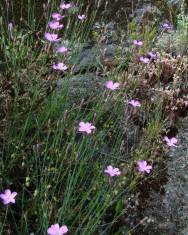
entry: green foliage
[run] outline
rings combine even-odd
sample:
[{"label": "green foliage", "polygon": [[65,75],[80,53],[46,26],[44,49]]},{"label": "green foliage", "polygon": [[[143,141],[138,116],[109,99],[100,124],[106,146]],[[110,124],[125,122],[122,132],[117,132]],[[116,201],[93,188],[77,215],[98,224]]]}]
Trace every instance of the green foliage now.
[{"label": "green foliage", "polygon": [[[101,76],[102,86],[106,79],[121,82],[121,89],[114,92],[108,90],[103,87],[96,97],[90,93],[88,98],[80,103],[74,103],[70,96],[72,71],[65,74],[51,72],[51,65],[56,57],[43,39],[43,34],[38,33],[38,26],[35,21],[34,8],[28,0],[28,16],[26,22],[29,29],[24,31],[21,27],[9,24],[5,14],[1,17],[0,28],[2,35],[0,42],[0,48],[2,52],[1,63],[4,69],[0,75],[1,85],[0,89],[2,96],[0,112],[0,191],[6,188],[10,188],[17,192],[16,204],[6,208],[1,205],[0,224],[0,235],[7,234],[7,231],[13,234],[27,235],[32,233],[40,235],[46,234],[47,228],[53,223],[66,224],[73,235],[114,234],[121,234],[121,229],[115,225],[125,213],[125,202],[129,195],[137,190],[138,183],[143,179],[135,169],[135,162],[140,159],[150,160],[154,148],[158,146],[157,142],[162,128],[165,115],[162,115],[163,106],[158,104],[159,99],[163,103],[163,99],[156,96],[154,104],[149,93],[152,86],[145,88],[143,84],[144,77],[142,72],[150,68],[145,68],[136,61],[137,55],[146,53],[150,49],[157,35],[156,27],[146,25],[139,27],[134,21],[128,24],[128,40],[139,39],[144,40],[144,46],[142,50],[133,49],[131,44],[126,55],[122,53],[121,48],[117,51],[116,56],[121,63],[107,72],[102,63],[97,68],[103,76]],[[85,9],[88,14],[91,5],[86,9],[82,0],[76,2],[81,8],[74,8],[67,20],[67,28],[62,37],[69,40],[71,45],[86,41],[91,31],[97,12],[93,11],[85,25],[72,19],[71,15]],[[78,132],[78,126],[80,121],[92,122],[96,128],[95,132],[91,135],[83,135]],[[129,134],[135,126],[143,130],[143,135],[137,143],[132,137],[130,151],[127,150]],[[111,178],[104,174],[104,169],[110,164],[121,169],[121,177]],[[185,32],[187,28],[187,17],[181,15],[178,19],[179,28],[183,27],[181,40],[185,40]],[[132,109],[128,105],[128,99],[137,98],[143,101],[140,109]],[[48,20],[51,13],[59,3],[58,1],[48,1],[49,6],[44,19]],[[64,80],[62,90],[58,92],[55,84],[62,75]],[[73,48],[68,61],[75,61],[79,51]],[[96,41],[100,41],[100,33],[93,36]],[[109,221],[105,217],[111,214]]]},{"label": "green foliage", "polygon": [[184,0],[181,3],[181,9],[180,13],[177,17],[177,51],[182,55],[186,53],[188,48],[188,16],[185,9],[185,4]]}]

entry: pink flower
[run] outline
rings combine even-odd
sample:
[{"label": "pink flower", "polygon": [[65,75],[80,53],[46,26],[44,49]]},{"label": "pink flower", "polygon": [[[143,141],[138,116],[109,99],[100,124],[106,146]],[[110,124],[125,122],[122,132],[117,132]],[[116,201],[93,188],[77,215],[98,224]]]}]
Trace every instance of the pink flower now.
[{"label": "pink flower", "polygon": [[130,100],[132,101],[127,102],[134,107],[140,107],[141,105],[141,103],[139,101],[135,100]]},{"label": "pink flower", "polygon": [[47,231],[48,235],[63,235],[68,232],[68,229],[66,225],[64,225],[60,227],[59,224],[53,224],[55,225],[51,225],[50,229],[49,227]]},{"label": "pink flower", "polygon": [[150,52],[149,51],[148,55],[151,59],[155,59],[157,57],[156,53]]},{"label": "pink flower", "polygon": [[64,63],[60,62],[61,63],[53,64],[53,69],[55,70],[59,70],[64,71],[68,69],[68,68]]},{"label": "pink flower", "polygon": [[141,172],[145,172],[150,173],[150,172],[152,168],[152,166],[151,165],[147,165],[149,164],[144,160],[139,160],[137,163],[138,171]]},{"label": "pink flower", "polygon": [[11,193],[10,189],[7,189],[3,192],[5,193],[0,194],[0,198],[2,199],[4,205],[6,205],[10,203],[13,203],[14,205],[15,201],[15,198],[17,194],[17,192],[13,192]]},{"label": "pink flower", "polygon": [[119,83],[113,83],[113,81],[109,80],[111,81],[107,81],[105,84],[105,87],[111,90],[115,90],[119,88]]},{"label": "pink flower", "polygon": [[169,138],[166,136],[164,137],[164,141],[166,141],[166,144],[171,147],[178,147],[176,145],[178,141],[175,137]]},{"label": "pink flower", "polygon": [[78,15],[78,19],[82,21],[86,19],[87,18],[84,14],[82,15]]},{"label": "pink flower", "polygon": [[138,40],[134,40],[133,43],[135,46],[142,46],[143,44],[143,42]]},{"label": "pink flower", "polygon": [[146,57],[141,56],[140,59],[140,61],[144,63],[144,64],[148,64],[149,63],[149,59]]},{"label": "pink flower", "polygon": [[64,9],[68,9],[72,6],[71,5],[70,3],[65,4],[67,3],[64,2],[60,4],[60,8],[64,10]]},{"label": "pink flower", "polygon": [[61,53],[65,53],[68,52],[68,48],[67,48],[63,46],[62,46],[58,48],[57,51],[57,52]]},{"label": "pink flower", "polygon": [[59,21],[50,21],[48,24],[51,29],[62,29],[63,28],[63,24],[60,24]]},{"label": "pink flower", "polygon": [[56,34],[46,32],[45,34],[45,38],[49,41],[52,42],[56,42],[60,40],[59,38],[58,40],[58,35]]},{"label": "pink flower", "polygon": [[171,29],[173,27],[168,23],[163,23],[162,26],[163,29]]},{"label": "pink flower", "polygon": [[86,123],[84,122],[80,122],[79,125],[79,131],[84,133],[84,132],[88,134],[92,133],[92,130],[96,129],[95,128],[91,123],[87,122]]},{"label": "pink flower", "polygon": [[52,17],[53,19],[58,21],[64,18],[65,17],[60,14],[55,12],[53,14],[52,12]]},{"label": "pink flower", "polygon": [[112,177],[115,176],[119,176],[121,173],[119,169],[120,168],[114,168],[110,165],[108,166],[107,167],[104,171],[106,173]]}]

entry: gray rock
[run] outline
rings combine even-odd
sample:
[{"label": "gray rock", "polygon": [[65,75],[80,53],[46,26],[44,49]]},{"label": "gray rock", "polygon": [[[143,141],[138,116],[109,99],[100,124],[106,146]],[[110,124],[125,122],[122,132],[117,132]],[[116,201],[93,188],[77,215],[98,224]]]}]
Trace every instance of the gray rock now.
[{"label": "gray rock", "polygon": [[180,130],[178,136],[178,147],[170,149],[169,155],[170,159],[167,163],[168,175],[168,181],[164,187],[165,191],[165,195],[155,192],[151,192],[148,201],[147,207],[145,210],[145,214],[150,217],[153,217],[155,222],[149,227],[145,230],[145,234],[149,234],[156,235],[160,234],[169,235],[188,235],[188,183],[187,179],[188,165],[188,116],[182,120]]},{"label": "gray rock", "polygon": [[117,29],[117,23],[113,22],[109,22],[107,25],[103,26],[103,32],[101,38],[101,42],[106,45],[111,44],[118,44],[120,37],[118,36],[120,36]]},{"label": "gray rock", "polygon": [[174,30],[170,30],[163,32],[156,40],[155,47],[161,50],[163,50],[167,52],[176,52],[177,46],[177,36],[178,36],[176,31]]},{"label": "gray rock", "polygon": [[[103,78],[99,76],[98,76],[94,73],[87,73],[85,74],[81,74],[75,75],[69,78],[69,94],[68,92],[69,99],[71,104],[80,104],[84,98],[84,100],[85,100],[89,98],[91,99],[91,98],[100,94],[104,89],[103,85],[104,83]],[[57,82],[57,90],[61,91],[62,87],[64,86],[65,82],[64,77]]]},{"label": "gray rock", "polygon": [[101,50],[102,48],[102,53],[105,58],[108,57],[109,58],[110,57],[114,57],[115,56],[116,48],[117,50],[117,45],[115,44],[108,44],[106,45],[102,45]]},{"label": "gray rock", "polygon": [[89,41],[85,43],[74,43],[74,45],[70,45],[72,44],[67,40],[65,40],[60,42],[54,43],[53,48],[53,52],[56,53],[57,49],[62,45],[68,48],[72,48],[70,57],[67,57],[67,63],[73,66],[73,68],[72,72],[75,74],[83,72],[88,71],[91,69],[95,69],[98,65],[98,58],[100,54],[100,51],[97,45],[93,45],[93,43]]},{"label": "gray rock", "polygon": [[140,24],[144,23],[142,22],[148,23],[153,22],[153,21],[156,17],[160,17],[162,13],[161,12],[155,5],[152,4],[154,3],[150,3],[148,4],[144,4],[140,6],[140,7],[136,9],[132,15],[132,18],[134,18],[134,22],[135,21]]},{"label": "gray rock", "polygon": [[72,72],[75,74],[87,71],[94,70],[98,67],[99,62],[100,52],[97,46],[90,48],[88,46],[84,48],[76,55],[75,56],[70,63],[75,65]]},{"label": "gray rock", "polygon": [[155,46],[159,49],[168,52],[173,53],[177,55],[182,55],[186,54],[188,49],[187,42],[187,37],[188,35],[187,30],[180,27],[180,28],[176,30],[174,29],[168,30],[164,32],[157,38]]}]

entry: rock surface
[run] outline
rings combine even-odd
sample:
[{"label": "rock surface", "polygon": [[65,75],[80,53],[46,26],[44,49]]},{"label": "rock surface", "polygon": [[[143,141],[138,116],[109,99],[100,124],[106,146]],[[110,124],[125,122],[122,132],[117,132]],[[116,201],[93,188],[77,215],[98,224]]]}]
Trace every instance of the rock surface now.
[{"label": "rock surface", "polygon": [[[88,73],[84,74],[78,74],[73,76],[69,78],[69,95],[68,93],[70,103],[73,104],[78,104],[78,105],[83,101],[81,100],[85,100],[89,97],[97,96],[104,88],[104,82],[103,78],[99,76],[94,73]],[[62,87],[64,86],[65,82],[64,78],[61,79],[57,81],[57,90],[61,91]]]},{"label": "rock surface", "polygon": [[188,235],[188,116],[181,121],[179,133],[177,136],[179,143],[177,147],[170,150],[169,155],[169,159],[167,163],[168,181],[164,187],[165,193],[164,195],[155,192],[151,193],[148,202],[144,215],[148,217],[152,222],[145,227],[143,234],[162,235]]}]

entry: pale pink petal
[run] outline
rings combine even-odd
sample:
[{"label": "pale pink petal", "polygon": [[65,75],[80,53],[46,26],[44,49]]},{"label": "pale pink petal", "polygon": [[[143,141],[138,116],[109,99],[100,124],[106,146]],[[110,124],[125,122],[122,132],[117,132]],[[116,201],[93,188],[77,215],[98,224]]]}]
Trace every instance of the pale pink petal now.
[{"label": "pale pink petal", "polygon": [[60,228],[60,232],[63,234],[64,234],[68,232],[68,229],[66,225],[64,225]]},{"label": "pale pink petal", "polygon": [[53,42],[59,41],[61,39],[59,39],[57,34],[56,34],[45,32],[45,38],[50,41]]},{"label": "pale pink petal", "polygon": [[16,197],[17,193],[18,192],[13,192],[12,195],[12,197]]},{"label": "pale pink petal", "polygon": [[115,176],[119,176],[121,173],[119,169],[120,168],[114,168],[110,165],[108,166],[107,167],[104,171],[104,172],[108,174],[112,177]]},{"label": "pale pink petal", "polygon": [[87,129],[85,130],[87,134],[90,134],[92,131],[89,129]]},{"label": "pale pink petal", "polygon": [[3,199],[3,204],[6,205],[10,203],[10,200],[9,199],[5,199],[4,201]]},{"label": "pale pink petal", "polygon": [[141,160],[137,162],[139,172],[140,171],[141,172],[145,172],[150,173],[150,172],[152,168],[152,166],[148,165],[148,164],[145,160]]},{"label": "pale pink petal", "polygon": [[72,6],[71,5],[70,3],[67,3],[67,4],[63,2],[63,3],[60,4],[60,8],[64,10],[64,9],[68,9]]},{"label": "pale pink petal", "polygon": [[0,194],[0,198],[3,200],[6,200],[7,196],[4,194]]},{"label": "pale pink petal", "polygon": [[62,46],[58,48],[57,51],[57,52],[61,53],[65,53],[68,52],[68,48],[67,48],[63,46]]},{"label": "pale pink petal", "polygon": [[137,46],[142,46],[143,44],[143,42],[141,41],[135,40],[134,39],[133,44]]},{"label": "pale pink petal", "polygon": [[5,191],[5,195],[8,196],[12,195],[11,194],[11,193],[10,189],[6,189]]},{"label": "pale pink petal", "polygon": [[144,63],[144,64],[148,64],[150,60],[146,57],[140,57],[140,61]]},{"label": "pale pink petal", "polygon": [[110,164],[105,171],[109,171],[113,170],[113,168]]},{"label": "pale pink petal", "polygon": [[15,199],[14,198],[10,198],[9,201],[15,204]]},{"label": "pale pink petal", "polygon": [[56,20],[60,20],[65,17],[60,14],[56,12],[53,13],[52,14],[52,18]]},{"label": "pale pink petal", "polygon": [[78,19],[83,20],[87,19],[86,18],[86,16],[84,15],[78,15]]},{"label": "pale pink petal", "polygon": [[85,122],[87,123],[81,122],[79,124],[79,131],[82,132],[87,132],[85,133],[90,134],[91,133],[94,128],[95,130],[95,128],[91,123]]},{"label": "pale pink petal", "polygon": [[48,234],[51,235],[56,235],[56,230],[55,232],[53,228],[49,228],[47,231]]},{"label": "pale pink petal", "polygon": [[84,126],[85,124],[82,120],[79,124],[80,126]]},{"label": "pale pink petal", "polygon": [[107,81],[106,84],[107,87],[112,87],[113,86],[113,82],[111,81]]},{"label": "pale pink petal", "polygon": [[173,137],[172,136],[171,141],[172,143],[176,144],[177,143],[177,139]]},{"label": "pale pink petal", "polygon": [[54,224],[53,226],[52,224],[50,228],[48,228],[47,233],[50,235],[57,235],[57,234],[59,231],[59,224]]},{"label": "pale pink petal", "polygon": [[166,136],[165,135],[164,140],[167,142],[169,142],[169,138]]},{"label": "pale pink petal", "polygon": [[119,83],[114,83],[114,88],[118,88],[119,87]]},{"label": "pale pink petal", "polygon": [[114,90],[118,88],[119,87],[119,83],[113,83],[113,81],[109,80],[111,81],[108,81],[105,83],[105,87],[109,89]]}]

